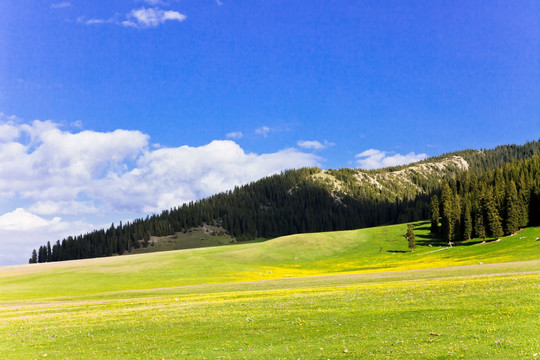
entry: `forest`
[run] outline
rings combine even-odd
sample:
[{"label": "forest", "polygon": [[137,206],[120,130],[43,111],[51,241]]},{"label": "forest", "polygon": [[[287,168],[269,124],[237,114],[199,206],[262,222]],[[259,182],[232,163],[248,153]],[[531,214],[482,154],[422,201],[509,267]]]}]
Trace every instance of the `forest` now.
[{"label": "forest", "polygon": [[475,173],[465,172],[457,177],[443,181],[441,188],[440,201],[438,196],[434,195],[431,200],[431,228],[433,233],[438,233],[443,241],[450,243],[459,244],[463,241],[472,238],[498,238],[504,235],[511,235],[524,226],[540,224],[540,155],[536,155],[532,158],[504,164],[501,168],[497,167],[483,173],[479,178]]},{"label": "forest", "polygon": [[[317,179],[314,175],[322,173],[320,168],[306,168],[286,171],[208,198],[196,201],[130,222],[84,234],[68,237],[51,245],[50,241],[32,252],[29,263],[37,263],[118,255],[131,252],[132,248],[147,247],[151,236],[166,236],[206,224],[218,225],[241,242],[259,237],[269,238],[298,233],[344,230],[415,221],[432,218],[432,228],[443,240],[457,244],[470,237],[495,237],[515,232],[518,227],[539,223],[540,183],[540,141],[535,141],[520,145],[504,145],[491,150],[466,150],[427,159],[420,163],[437,162],[452,156],[461,156],[469,165],[469,170],[451,169],[442,177],[417,173],[411,180],[416,189],[415,193],[397,185],[391,187],[392,191],[383,193],[354,182],[354,169],[327,170],[337,179],[349,186],[342,192],[333,190],[327,182]],[[403,166],[364,172],[368,174],[391,173],[408,168]]]}]

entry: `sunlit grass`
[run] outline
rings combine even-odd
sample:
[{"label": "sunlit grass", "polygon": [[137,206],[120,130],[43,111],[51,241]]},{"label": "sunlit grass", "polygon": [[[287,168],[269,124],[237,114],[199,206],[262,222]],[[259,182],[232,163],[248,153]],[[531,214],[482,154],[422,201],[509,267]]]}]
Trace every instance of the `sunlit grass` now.
[{"label": "sunlit grass", "polygon": [[55,263],[0,268],[0,359],[59,358],[63,359],[146,358],[248,359],[405,358],[479,358],[502,359],[540,358],[538,327],[540,320],[540,229],[530,228],[497,242],[473,240],[459,247],[433,246],[426,223],[417,223],[414,228],[419,244],[415,252],[409,252],[404,236],[406,224],[353,231],[295,235],[258,243]]},{"label": "sunlit grass", "polygon": [[406,224],[349,231],[294,235],[257,243],[123,256],[56,263],[26,265],[11,267],[0,267],[0,300],[24,298],[28,299],[138,289],[143,289],[211,283],[237,282],[279,278],[347,273],[420,269],[472,264],[505,262],[540,259],[540,229],[528,228],[517,234],[497,242],[482,244],[477,240],[471,241],[476,245],[465,245],[451,248],[430,246],[429,224],[423,222],[414,225],[418,246],[413,253],[409,252],[405,238]]},{"label": "sunlit grass", "polygon": [[529,358],[540,351],[537,326],[540,312],[538,275],[509,275],[505,276],[434,280],[389,282],[313,288],[231,292],[207,294],[186,294],[171,292],[147,298],[138,298],[119,301],[76,301],[58,304],[53,302],[11,307],[0,311],[0,357],[5,358],[31,358],[47,356],[74,359],[103,358],[208,358],[255,358],[259,359],[308,358],[486,358],[494,359]]}]

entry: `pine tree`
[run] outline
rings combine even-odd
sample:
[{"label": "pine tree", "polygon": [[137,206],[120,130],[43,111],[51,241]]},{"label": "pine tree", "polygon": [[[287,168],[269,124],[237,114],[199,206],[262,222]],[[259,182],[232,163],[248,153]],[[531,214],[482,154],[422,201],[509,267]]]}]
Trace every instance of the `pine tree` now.
[{"label": "pine tree", "polygon": [[31,257],[29,260],[29,262],[30,264],[37,263],[37,253],[36,249],[33,249]]},{"label": "pine tree", "polygon": [[47,255],[46,248],[45,246],[40,246],[39,249],[38,253],[37,260],[39,263],[45,263],[47,259]]},{"label": "pine tree", "polygon": [[45,261],[50,262],[52,261],[52,254],[50,241],[48,241],[47,244],[47,257],[46,255],[47,260]]},{"label": "pine tree", "polygon": [[471,213],[471,207],[470,202],[468,199],[464,201],[462,213],[462,226],[463,232],[462,239],[465,240],[469,240],[471,237],[472,232],[473,228],[473,225]]},{"label": "pine tree", "polygon": [[503,230],[501,224],[501,220],[498,211],[496,207],[495,201],[491,193],[488,188],[484,197],[483,211],[485,218],[487,221],[487,227],[488,233],[491,237],[498,238],[503,235]]},{"label": "pine tree", "polygon": [[484,215],[480,208],[478,211],[476,215],[475,223],[474,227],[475,237],[482,238],[483,241],[485,241],[486,235],[486,231],[484,223]]},{"label": "pine tree", "polygon": [[436,233],[438,232],[439,228],[439,213],[440,207],[437,195],[434,195],[431,199],[431,204],[430,208],[431,212],[431,233],[435,234]]},{"label": "pine tree", "polygon": [[462,241],[461,235],[462,237],[461,224],[461,200],[459,195],[455,195],[453,198],[452,215],[452,224],[453,228],[452,233],[452,241],[458,244]]},{"label": "pine tree", "polygon": [[510,181],[507,186],[506,190],[505,205],[505,230],[506,234],[511,234],[515,233],[518,229],[520,224],[520,219],[522,218],[521,211],[521,205],[519,201],[516,187],[514,182]]},{"label": "pine tree", "polygon": [[451,242],[453,237],[453,219],[452,192],[447,182],[444,182],[442,187],[441,200],[441,231],[443,239],[448,242]]},{"label": "pine tree", "polygon": [[415,235],[413,231],[413,227],[412,224],[408,224],[407,227],[407,232],[405,236],[407,238],[408,242],[408,247],[413,253],[415,246],[416,248],[415,239]]}]

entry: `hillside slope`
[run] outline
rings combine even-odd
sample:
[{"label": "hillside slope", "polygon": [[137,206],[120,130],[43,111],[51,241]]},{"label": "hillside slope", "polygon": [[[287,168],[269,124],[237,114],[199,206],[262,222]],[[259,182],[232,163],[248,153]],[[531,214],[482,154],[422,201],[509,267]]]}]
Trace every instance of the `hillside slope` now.
[{"label": "hillside slope", "polygon": [[164,288],[188,285],[246,281],[307,276],[365,272],[422,269],[448,266],[530,260],[540,260],[540,228],[528,228],[515,235],[484,244],[479,240],[472,240],[459,247],[437,246],[430,234],[428,222],[419,222],[414,225],[418,246],[414,253],[409,252],[405,238],[406,224],[402,224],[348,231],[291,235],[260,243],[244,244],[205,248],[51,263],[34,265],[25,265],[0,268],[0,300],[25,299],[92,294],[115,291]]}]

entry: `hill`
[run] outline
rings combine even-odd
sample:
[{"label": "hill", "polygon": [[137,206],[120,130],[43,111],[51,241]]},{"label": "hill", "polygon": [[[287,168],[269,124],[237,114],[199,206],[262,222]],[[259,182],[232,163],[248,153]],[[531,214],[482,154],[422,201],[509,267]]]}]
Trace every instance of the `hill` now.
[{"label": "hill", "polygon": [[[481,178],[486,172],[492,172],[507,163],[538,157],[540,152],[540,142],[533,142],[523,145],[500,146],[492,150],[468,150],[444,155],[406,166],[370,171],[355,169],[323,170],[316,168],[309,168],[287,171],[209,198],[194,202],[128,223],[65,239],[52,244],[43,245],[31,260],[41,262],[89,258],[129,253],[136,249],[149,246],[151,237],[176,236],[181,243],[182,236],[178,234],[202,226],[213,226],[241,242],[261,237],[270,238],[291,234],[352,229],[421,220],[429,218],[431,196],[440,194],[442,181],[457,178],[465,172]],[[532,182],[526,189],[526,194],[536,191]],[[186,248],[181,244],[174,244],[171,248]]]},{"label": "hill", "polygon": [[123,256],[45,264],[41,264],[36,268],[31,265],[0,268],[0,299],[68,296],[116,291],[159,288],[199,284],[234,282],[293,277],[364,272],[405,270],[452,266],[540,259],[540,229],[528,228],[514,235],[495,242],[488,239],[486,245],[477,239],[470,240],[459,247],[449,247],[443,244],[432,246],[437,241],[430,235],[429,222],[416,222],[414,228],[418,246],[413,254],[408,250],[405,236],[407,225],[403,224],[347,231],[292,235],[257,243],[244,244]]}]

